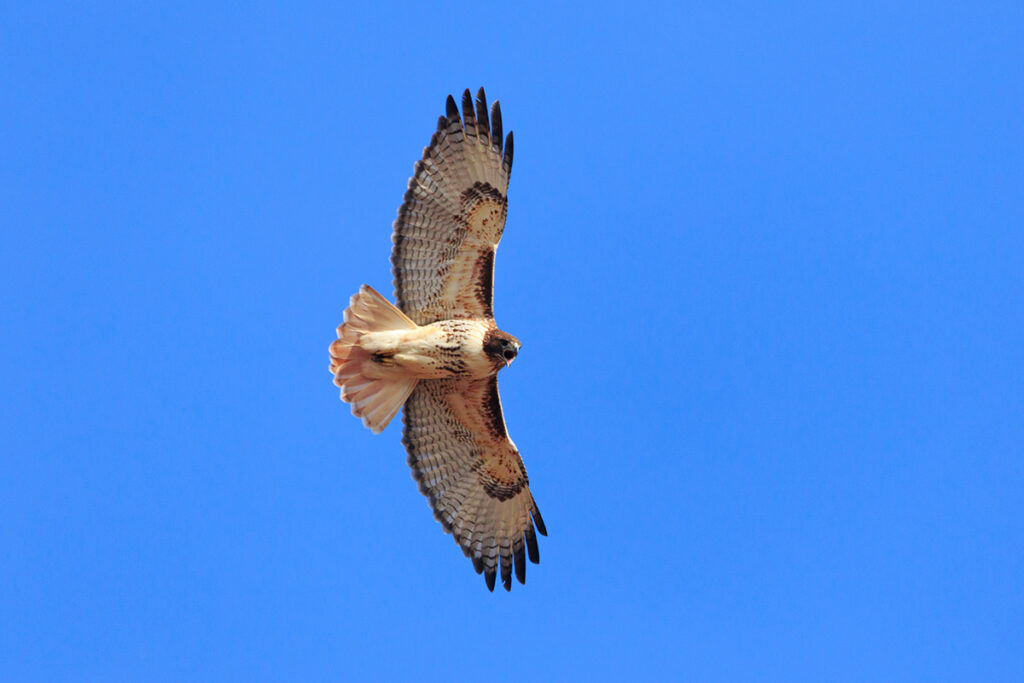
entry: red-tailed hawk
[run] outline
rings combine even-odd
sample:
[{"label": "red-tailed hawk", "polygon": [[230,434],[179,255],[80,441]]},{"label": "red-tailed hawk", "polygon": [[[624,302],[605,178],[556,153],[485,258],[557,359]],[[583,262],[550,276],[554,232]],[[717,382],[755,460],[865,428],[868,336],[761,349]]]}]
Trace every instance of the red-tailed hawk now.
[{"label": "red-tailed hawk", "polygon": [[450,532],[492,591],[499,568],[504,588],[510,590],[513,567],[518,581],[525,583],[525,561],[540,562],[535,531],[547,535],[543,520],[530,492],[525,467],[505,425],[497,385],[497,372],[512,363],[522,343],[496,327],[491,306],[495,250],[503,233],[507,206],[506,196],[513,155],[512,132],[502,141],[502,121],[498,101],[488,110],[482,87],[474,103],[468,89],[462,96],[462,117],[452,96],[421,161],[417,162],[394,225],[392,261],[397,308],[366,284],[352,297],[330,351],[335,384],[341,388],[341,397],[373,432],[380,433],[404,404],[404,444],[413,476],[445,531]]}]

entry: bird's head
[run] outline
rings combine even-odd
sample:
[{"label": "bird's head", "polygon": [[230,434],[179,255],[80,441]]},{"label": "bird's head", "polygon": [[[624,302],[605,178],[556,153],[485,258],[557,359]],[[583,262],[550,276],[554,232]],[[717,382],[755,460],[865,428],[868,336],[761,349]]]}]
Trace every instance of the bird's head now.
[{"label": "bird's head", "polygon": [[483,346],[484,351],[498,370],[504,367],[508,367],[516,357],[522,345],[516,337],[497,329],[493,329],[485,337]]}]

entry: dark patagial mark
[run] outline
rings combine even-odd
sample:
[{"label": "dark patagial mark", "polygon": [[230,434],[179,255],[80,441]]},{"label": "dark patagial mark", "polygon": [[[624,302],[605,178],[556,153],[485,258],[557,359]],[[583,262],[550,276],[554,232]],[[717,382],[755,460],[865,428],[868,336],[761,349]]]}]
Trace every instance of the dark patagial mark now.
[{"label": "dark patagial mark", "polygon": [[507,437],[507,432],[503,417],[496,377],[492,377],[483,396],[483,404],[480,409],[486,419],[489,430],[493,436],[499,439],[503,439]]},{"label": "dark patagial mark", "polygon": [[475,265],[477,277],[474,293],[483,310],[483,316],[493,318],[493,277],[495,252],[493,248],[489,248],[480,252]]}]

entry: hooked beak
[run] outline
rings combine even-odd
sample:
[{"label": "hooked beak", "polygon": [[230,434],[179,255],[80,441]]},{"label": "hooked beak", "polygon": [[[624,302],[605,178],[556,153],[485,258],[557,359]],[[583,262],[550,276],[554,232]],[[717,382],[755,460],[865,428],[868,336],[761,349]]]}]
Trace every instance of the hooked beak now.
[{"label": "hooked beak", "polygon": [[509,367],[518,355],[520,348],[521,350],[521,345],[517,345],[515,348],[515,355],[510,359],[506,359],[506,368]]},{"label": "hooked beak", "polygon": [[515,348],[515,354],[510,358],[504,358],[506,365],[507,369],[512,363],[518,355],[521,345],[517,345]]}]

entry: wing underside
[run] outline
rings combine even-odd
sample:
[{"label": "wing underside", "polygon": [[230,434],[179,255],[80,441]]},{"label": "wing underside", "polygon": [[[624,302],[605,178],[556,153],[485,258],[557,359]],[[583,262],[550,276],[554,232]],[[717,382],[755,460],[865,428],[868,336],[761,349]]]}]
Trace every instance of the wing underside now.
[{"label": "wing underside", "polygon": [[484,379],[457,380],[451,379],[421,381],[405,404],[403,442],[409,454],[408,461],[422,493],[428,497],[436,518],[472,561],[476,571],[485,575],[488,586],[492,591],[499,571],[506,590],[510,590],[513,570],[520,583],[525,583],[526,558],[535,563],[539,562],[536,532],[546,535],[543,520],[529,490],[526,471],[518,452],[506,431],[495,377]]},{"label": "wing underside", "polygon": [[500,106],[496,101],[488,113],[485,93],[481,87],[474,102],[469,91],[465,91],[462,98],[462,117],[454,99],[449,95],[445,115],[439,118],[437,130],[415,169],[394,225],[392,261],[397,304],[418,325],[443,319],[493,316],[492,299],[494,256],[503,231],[507,209],[507,190],[513,155],[512,132],[503,139]]}]

